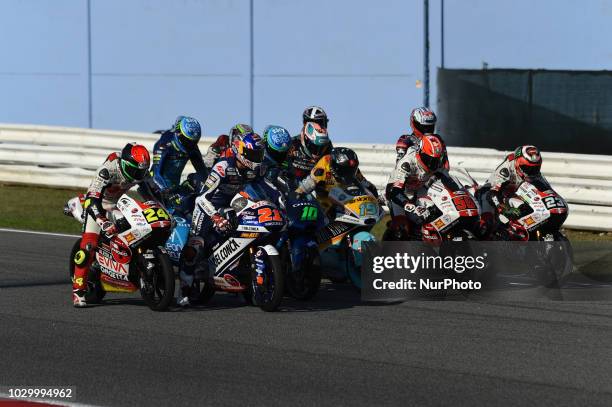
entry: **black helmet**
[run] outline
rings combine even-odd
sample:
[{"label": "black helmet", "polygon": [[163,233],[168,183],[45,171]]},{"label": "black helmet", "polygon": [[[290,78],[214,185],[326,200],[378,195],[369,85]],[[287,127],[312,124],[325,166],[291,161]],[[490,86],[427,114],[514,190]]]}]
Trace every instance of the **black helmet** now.
[{"label": "black helmet", "polygon": [[347,182],[354,179],[357,173],[359,162],[358,158],[355,152],[351,149],[343,147],[334,147],[331,152],[331,171],[335,178],[342,182]]},{"label": "black helmet", "polygon": [[317,123],[322,127],[327,128],[328,122],[329,121],[327,115],[324,110],[320,107],[316,106],[310,106],[305,109],[303,113],[303,124],[306,124],[308,122],[313,122]]}]

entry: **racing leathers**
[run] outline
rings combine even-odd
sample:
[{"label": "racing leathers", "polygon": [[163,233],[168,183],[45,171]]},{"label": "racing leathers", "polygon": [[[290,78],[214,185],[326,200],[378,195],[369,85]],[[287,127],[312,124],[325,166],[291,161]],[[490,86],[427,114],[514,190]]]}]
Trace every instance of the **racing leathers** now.
[{"label": "racing leathers", "polygon": [[[322,157],[311,170],[309,174],[301,180],[295,192],[299,194],[307,194],[316,191],[318,200],[321,206],[327,215],[329,220],[333,220],[333,215],[331,211],[334,207],[332,202],[328,199],[328,195],[332,188],[344,184],[334,176],[331,167],[332,154],[327,154]],[[378,199],[378,193],[375,186],[364,177],[358,168],[354,180],[371,193]]]},{"label": "racing leathers", "polygon": [[[306,151],[301,141],[300,136],[296,136],[292,140],[291,144],[287,153],[287,164],[289,177],[297,183],[301,181],[309,175],[321,157],[314,157]],[[329,152],[333,147],[330,141],[327,151]]]},{"label": "racing leathers", "polygon": [[203,178],[207,176],[207,170],[200,151],[197,145],[190,149],[186,150],[178,146],[171,130],[164,132],[154,146],[153,155],[153,163],[152,167],[153,179],[157,187],[164,195],[168,196],[175,192],[180,183],[180,179],[184,168],[188,161],[190,161],[199,175]]},{"label": "racing leathers", "polygon": [[[505,198],[513,194],[526,177],[522,175],[517,171],[515,163],[516,156],[513,152],[505,157],[503,162],[495,169],[486,182],[479,191],[479,194],[485,194],[485,199],[482,203],[487,205],[483,205],[483,212],[488,212],[492,211],[499,212],[503,212],[506,208],[504,201]],[[530,177],[535,178],[543,179],[543,175],[539,174],[535,176]]]},{"label": "racing leathers", "polygon": [[434,174],[422,166],[417,157],[418,150],[415,146],[411,146],[407,150],[405,154],[398,160],[393,171],[390,176],[386,189],[386,195],[392,218],[392,224],[396,227],[404,228],[408,229],[410,224],[415,224],[420,225],[429,215],[429,211],[425,206],[417,205],[417,191],[428,184],[433,178]]},{"label": "racing leathers", "polygon": [[121,160],[118,151],[109,155],[104,163],[97,170],[96,175],[87,191],[83,205],[84,211],[84,223],[80,249],[73,258],[75,265],[73,283],[73,292],[82,297],[87,289],[87,274],[93,260],[93,255],[98,243],[98,238],[101,231],[109,235],[116,233],[116,226],[107,219],[107,211],[114,209],[119,197],[135,185],[139,185],[139,193],[146,199],[155,199],[153,192],[149,186],[147,178],[139,182],[130,181],[123,174],[120,167]]},{"label": "racing leathers", "polygon": [[278,162],[266,151],[262,165],[265,172],[265,178],[275,186],[282,194],[286,196],[290,187],[289,183],[289,165],[286,159],[281,162]]},{"label": "racing leathers", "polygon": [[203,157],[204,163],[208,169],[212,168],[212,167],[218,159],[222,158],[228,155],[230,148],[229,135],[222,134],[209,146],[206,153]]}]

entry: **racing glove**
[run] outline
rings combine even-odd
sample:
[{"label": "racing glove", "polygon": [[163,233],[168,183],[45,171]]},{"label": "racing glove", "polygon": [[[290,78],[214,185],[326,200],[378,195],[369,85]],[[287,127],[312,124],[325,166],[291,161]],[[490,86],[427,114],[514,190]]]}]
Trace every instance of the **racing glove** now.
[{"label": "racing glove", "polygon": [[96,223],[100,226],[101,230],[108,236],[112,236],[116,234],[118,230],[116,226],[106,218],[102,216],[96,219]]},{"label": "racing glove", "polygon": [[407,203],[404,207],[405,212],[412,215],[417,217],[423,220],[423,221],[428,218],[430,214],[429,210],[425,207],[420,205],[415,205],[411,203]]},{"label": "racing glove", "polygon": [[225,232],[229,231],[231,226],[229,221],[219,214],[213,214],[211,218],[212,221],[215,229],[220,232]]},{"label": "racing glove", "polygon": [[516,219],[520,218],[521,212],[519,208],[514,208],[502,203],[497,207],[498,213],[499,213],[503,215],[509,219]]}]

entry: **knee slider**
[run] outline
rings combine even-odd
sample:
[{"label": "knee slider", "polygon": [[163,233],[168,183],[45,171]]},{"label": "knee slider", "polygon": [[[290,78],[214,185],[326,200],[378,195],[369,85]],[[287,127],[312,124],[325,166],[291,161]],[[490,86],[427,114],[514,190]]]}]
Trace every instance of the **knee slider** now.
[{"label": "knee slider", "polygon": [[83,249],[79,249],[75,254],[73,261],[75,265],[80,266],[87,264],[88,261],[90,256],[89,255],[89,251]]}]

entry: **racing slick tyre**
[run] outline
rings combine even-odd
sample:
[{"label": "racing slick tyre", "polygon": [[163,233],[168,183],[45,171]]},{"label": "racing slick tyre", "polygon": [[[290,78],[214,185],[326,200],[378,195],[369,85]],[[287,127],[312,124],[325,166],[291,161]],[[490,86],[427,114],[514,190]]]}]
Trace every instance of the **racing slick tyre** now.
[{"label": "racing slick tyre", "polygon": [[215,289],[214,285],[210,282],[205,282],[204,281],[197,283],[200,285],[198,294],[197,299],[197,303],[201,305],[208,303],[215,293]]},{"label": "racing slick tyre", "polygon": [[267,312],[276,311],[283,297],[284,293],[285,277],[282,266],[280,256],[268,254],[264,248],[259,247],[258,254],[259,260],[263,262],[265,266],[265,271],[262,275],[258,275],[254,267],[252,270],[251,277],[251,290],[246,291],[252,293],[251,299],[253,304],[259,306],[262,310]]},{"label": "racing slick tyre", "polygon": [[142,280],[140,289],[142,298],[152,311],[165,311],[174,299],[175,283],[175,278],[172,264],[168,255],[160,251],[156,251],[155,256],[156,263],[150,276]]},{"label": "racing slick tyre", "polygon": [[309,252],[302,268],[303,271],[297,272],[291,270],[291,266],[287,266],[289,270],[286,277],[286,286],[289,295],[298,300],[308,300],[314,297],[320,288],[321,280],[321,264],[320,257],[316,249],[311,249]]},{"label": "racing slick tyre", "polygon": [[[87,280],[87,292],[85,296],[86,302],[90,304],[96,304],[101,302],[106,294],[99,280],[99,272],[94,271],[92,266],[90,267]],[[74,260],[78,251],[80,250],[81,239],[79,238],[74,244],[71,250],[69,261],[69,274],[71,282],[74,276],[75,264]]]}]

